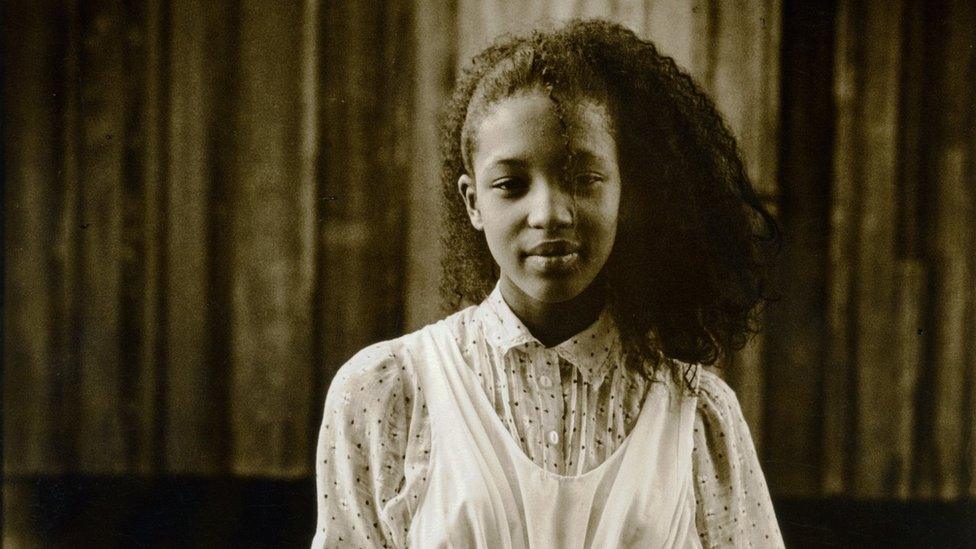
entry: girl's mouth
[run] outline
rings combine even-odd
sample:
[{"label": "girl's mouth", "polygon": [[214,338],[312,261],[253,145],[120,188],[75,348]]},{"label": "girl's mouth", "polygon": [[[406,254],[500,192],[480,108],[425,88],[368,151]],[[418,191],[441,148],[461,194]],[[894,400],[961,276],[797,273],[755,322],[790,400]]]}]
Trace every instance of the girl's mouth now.
[{"label": "girl's mouth", "polygon": [[580,261],[580,255],[578,251],[574,251],[564,254],[531,254],[526,257],[526,263],[529,268],[534,271],[549,274],[554,274],[572,271]]},{"label": "girl's mouth", "polygon": [[574,270],[580,262],[580,253],[581,247],[579,243],[573,240],[565,239],[552,239],[539,242],[527,249],[525,253],[526,266],[531,270],[541,274],[562,274]]}]

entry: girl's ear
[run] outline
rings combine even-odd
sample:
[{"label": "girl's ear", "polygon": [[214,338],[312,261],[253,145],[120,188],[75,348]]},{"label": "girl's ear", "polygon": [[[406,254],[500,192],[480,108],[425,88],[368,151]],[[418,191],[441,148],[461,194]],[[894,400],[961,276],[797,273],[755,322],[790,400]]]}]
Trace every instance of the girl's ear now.
[{"label": "girl's ear", "polygon": [[470,220],[473,227],[479,231],[483,231],[483,225],[480,212],[477,207],[477,195],[474,181],[466,173],[459,177],[457,185],[460,194],[463,200]]}]

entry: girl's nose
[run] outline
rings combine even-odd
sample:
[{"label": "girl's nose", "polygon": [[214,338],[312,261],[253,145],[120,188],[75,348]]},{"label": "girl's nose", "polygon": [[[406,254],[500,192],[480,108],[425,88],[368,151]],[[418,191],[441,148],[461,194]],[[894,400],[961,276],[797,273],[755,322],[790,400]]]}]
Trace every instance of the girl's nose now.
[{"label": "girl's nose", "polygon": [[528,223],[532,228],[549,229],[572,226],[574,221],[575,211],[574,197],[562,186],[554,183],[544,182],[534,186],[533,192],[530,197],[531,203],[528,218]]}]

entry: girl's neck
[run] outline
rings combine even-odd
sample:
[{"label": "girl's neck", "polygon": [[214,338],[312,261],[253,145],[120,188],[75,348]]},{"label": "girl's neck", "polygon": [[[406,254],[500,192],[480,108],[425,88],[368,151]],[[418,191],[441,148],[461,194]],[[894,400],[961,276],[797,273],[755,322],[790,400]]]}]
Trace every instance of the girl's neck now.
[{"label": "girl's neck", "polygon": [[564,341],[580,332],[597,320],[604,306],[605,298],[601,283],[593,283],[579,295],[569,301],[558,303],[541,302],[526,294],[507,278],[503,277],[500,284],[501,293],[505,301],[534,337],[547,347],[551,347]]}]

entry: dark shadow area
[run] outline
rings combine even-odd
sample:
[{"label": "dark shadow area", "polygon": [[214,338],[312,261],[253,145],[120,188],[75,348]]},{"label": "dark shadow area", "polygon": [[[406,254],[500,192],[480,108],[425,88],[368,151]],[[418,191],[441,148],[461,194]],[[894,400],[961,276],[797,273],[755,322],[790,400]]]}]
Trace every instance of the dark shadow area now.
[{"label": "dark shadow area", "polygon": [[774,501],[780,526],[787,548],[851,547],[920,548],[976,548],[976,502],[926,502],[860,501],[833,499],[791,499]]},{"label": "dark shadow area", "polygon": [[28,547],[124,547],[129,548],[240,547],[244,548],[309,547],[315,518],[314,483],[310,480],[286,481],[272,480],[192,478],[129,479],[86,477],[48,477],[5,481],[5,525],[15,537],[26,540]]},{"label": "dark shadow area", "polygon": [[[243,479],[187,478],[129,479],[88,477],[48,477],[5,481],[7,526],[24,535],[27,547],[138,547],[142,548],[225,547],[257,548],[309,546],[315,523],[315,486],[311,479],[290,481]],[[787,547],[924,547],[953,548],[976,547],[976,501],[954,503],[791,499],[775,501],[777,513]]]}]

